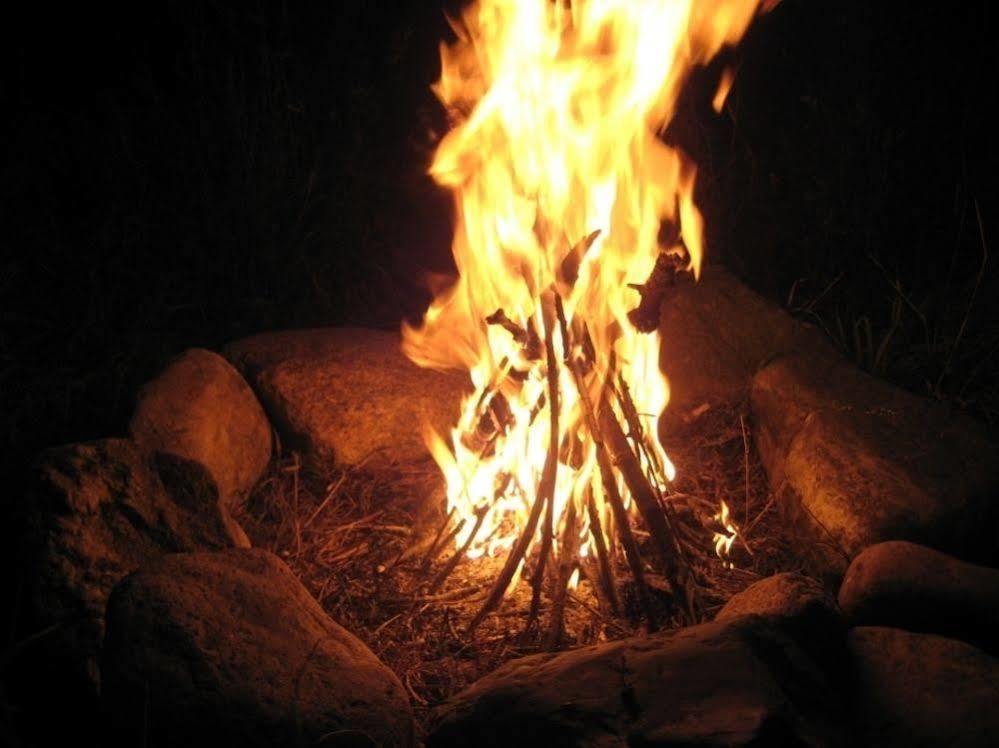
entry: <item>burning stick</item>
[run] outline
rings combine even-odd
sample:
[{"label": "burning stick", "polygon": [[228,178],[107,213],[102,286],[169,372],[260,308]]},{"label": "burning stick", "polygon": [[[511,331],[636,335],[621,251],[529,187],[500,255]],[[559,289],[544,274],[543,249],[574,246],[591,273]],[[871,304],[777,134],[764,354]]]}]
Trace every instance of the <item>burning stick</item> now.
[{"label": "burning stick", "polygon": [[646,524],[663,565],[663,569],[675,593],[682,595],[684,601],[686,617],[690,623],[696,622],[696,590],[669,523],[660,505],[658,496],[646,478],[639,460],[632,450],[606,395],[601,399],[600,424],[608,439],[608,444],[614,466],[619,470]]},{"label": "burning stick", "polygon": [[[570,354],[565,361],[572,375],[584,409],[585,421],[595,446],[596,456],[606,499],[611,506],[620,540],[624,549],[627,560],[636,584],[638,597],[646,614],[650,629],[656,628],[656,618],[644,577],[641,558],[637,544],[631,531],[628,516],[613,473],[612,464],[603,441],[602,433],[595,409],[591,401],[579,360]],[[570,350],[568,339],[568,328],[561,299],[555,295],[556,308],[565,349]]]},{"label": "burning stick", "polygon": [[600,586],[605,597],[612,614],[617,616],[620,609],[620,604],[617,594],[612,567],[609,556],[600,516],[591,491],[588,491],[586,501],[591,533],[597,553],[600,582]]},{"label": "burning stick", "polygon": [[558,412],[560,405],[558,382],[558,364],[555,356],[553,338],[554,332],[551,320],[551,305],[546,305],[547,314],[543,314],[545,329],[545,345],[550,414],[549,460],[553,463],[551,484],[546,492],[539,486],[539,496],[545,501],[547,506],[538,563],[532,579],[532,601],[525,631],[529,630],[539,608],[545,569],[551,547],[554,531],[554,491],[558,462],[560,441]]},{"label": "burning stick", "polygon": [[[467,552],[479,531],[488,512],[489,507],[484,505],[476,509],[476,520],[469,535],[461,547],[454,553],[445,566],[440,571],[431,583],[429,590],[429,594],[435,593],[451,573]],[[464,522],[463,520],[449,538],[455,536]]]},{"label": "burning stick", "polygon": [[[510,553],[485,602],[468,626],[469,633],[473,632],[481,622],[501,601],[510,582],[522,563],[535,534],[542,509],[548,502],[553,502],[559,450],[558,411],[559,397],[557,363],[555,359],[551,327],[546,315],[545,345],[548,368],[547,376],[549,393],[548,398],[551,422],[551,438],[536,497],[527,522]],[[550,541],[550,527],[546,533]],[[544,559],[547,553],[543,553],[540,559]]]},{"label": "burning stick", "polygon": [[579,536],[576,518],[576,509],[575,502],[570,501],[567,511],[559,551],[559,564],[549,622],[549,627],[544,647],[549,650],[554,649],[560,644],[564,631],[563,621],[566,595],[573,574],[577,568],[577,554],[579,543]]},{"label": "burning stick", "polygon": [[652,271],[644,284],[628,284],[632,288],[638,291],[641,297],[639,306],[629,312],[628,317],[637,330],[647,333],[658,329],[660,318],[660,309],[668,289],[675,285],[677,275],[685,270],[689,258],[685,250],[682,254],[661,252],[658,256]]}]

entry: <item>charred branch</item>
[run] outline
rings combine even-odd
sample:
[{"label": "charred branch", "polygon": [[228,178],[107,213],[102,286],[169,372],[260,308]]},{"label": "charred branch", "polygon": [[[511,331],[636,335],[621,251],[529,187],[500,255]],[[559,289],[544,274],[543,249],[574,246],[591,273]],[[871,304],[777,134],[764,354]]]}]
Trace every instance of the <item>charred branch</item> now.
[{"label": "charred branch", "polygon": [[558,275],[560,280],[570,287],[574,285],[577,280],[580,266],[587,253],[602,232],[598,229],[586,236],[570,249],[560,266]]},{"label": "charred branch", "polygon": [[691,624],[697,621],[697,601],[695,585],[667,517],[662,508],[657,491],[651,486],[641,466],[640,460],[633,452],[606,395],[601,400],[600,425],[606,438],[613,465],[620,473],[646,524],[668,580],[674,592],[682,601],[685,616]]},{"label": "charred branch", "polygon": [[658,257],[652,271],[644,284],[628,284],[639,293],[641,297],[638,307],[628,312],[628,318],[638,331],[648,333],[658,329],[660,317],[660,310],[668,289],[675,285],[677,275],[686,271],[688,260],[686,252],[681,254],[662,252]]}]

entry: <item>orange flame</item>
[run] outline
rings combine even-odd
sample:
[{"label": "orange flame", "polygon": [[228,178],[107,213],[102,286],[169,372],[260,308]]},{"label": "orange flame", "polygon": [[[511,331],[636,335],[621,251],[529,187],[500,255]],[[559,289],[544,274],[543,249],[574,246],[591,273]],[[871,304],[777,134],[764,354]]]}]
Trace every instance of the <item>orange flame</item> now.
[{"label": "orange flame", "polygon": [[[723,559],[727,558],[731,551],[731,548],[739,533],[738,529],[731,517],[729,508],[725,501],[720,501],[720,511],[713,518],[724,528],[725,532],[713,532],[713,539],[716,555]],[[727,563],[725,564],[731,567],[731,564]]]},{"label": "orange flame", "polygon": [[[460,547],[479,526],[467,555],[497,554],[511,548],[534,501],[551,436],[543,358],[526,354],[523,334],[545,329],[541,297],[551,288],[562,297],[569,325],[585,323],[592,340],[595,394],[612,369],[626,381],[652,446],[647,457],[669,481],[675,470],[657,440],[659,417],[669,400],[669,387],[659,368],[659,336],[637,332],[626,316],[640,298],[630,284],[644,283],[661,252],[688,253],[690,271],[699,275],[702,253],[702,218],[693,200],[696,169],[682,153],[656,137],[671,119],[681,86],[690,70],[740,38],[757,11],[758,0],[478,0],[451,23],[458,40],[441,46],[442,75],[434,89],[455,123],[437,149],[429,173],[453,193],[457,218],[453,248],[459,278],[432,302],[419,329],[404,325],[404,352],[420,366],[469,370],[474,387],[448,440],[428,430],[427,445],[446,477],[448,504],[465,523],[455,540]],[[556,523],[572,501],[581,520],[579,556],[588,554],[587,496],[603,506],[594,445],[583,427],[584,411],[574,378],[564,369],[559,374],[559,430],[563,439],[579,443],[560,458],[554,496]],[[484,446],[473,438],[486,411],[495,406],[493,416],[503,421],[501,433]],[[672,244],[660,246],[662,223],[674,226]],[[486,324],[485,319],[500,310],[509,324]],[[551,336],[559,360],[566,354],[560,337]]]},{"label": "orange flame", "polygon": [[721,113],[725,103],[733,85],[735,76],[733,69],[728,67],[723,70],[718,87],[712,101],[712,107],[716,113]]}]

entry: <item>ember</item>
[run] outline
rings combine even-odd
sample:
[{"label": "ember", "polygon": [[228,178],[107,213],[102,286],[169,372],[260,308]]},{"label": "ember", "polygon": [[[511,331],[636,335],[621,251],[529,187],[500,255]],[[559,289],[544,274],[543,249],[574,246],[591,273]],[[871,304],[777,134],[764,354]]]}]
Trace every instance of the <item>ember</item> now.
[{"label": "ember", "polygon": [[[700,275],[702,219],[692,199],[696,169],[682,152],[656,137],[670,121],[680,88],[690,70],[740,38],[757,11],[758,0],[539,3],[481,0],[452,24],[458,40],[441,48],[442,75],[434,90],[452,116],[454,127],[440,144],[429,171],[453,193],[458,217],[452,250],[460,277],[432,302],[419,329],[404,327],[404,352],[420,366],[467,368],[475,385],[448,439],[428,428],[427,443],[447,481],[448,520],[457,552],[446,572],[462,557],[506,554],[506,561],[471,628],[499,603],[508,588],[527,575],[533,587],[530,628],[547,573],[552,576],[557,618],[566,585],[578,577],[580,563],[590,570],[612,607],[616,600],[612,558],[622,548],[650,621],[654,623],[633,524],[640,516],[684,621],[699,619],[699,600],[669,495],[676,470],[659,443],[658,419],[669,399],[669,385],[660,371],[659,304],[678,274]],[[715,544],[720,555],[730,549],[730,539]],[[721,526],[734,538],[726,515]]]}]

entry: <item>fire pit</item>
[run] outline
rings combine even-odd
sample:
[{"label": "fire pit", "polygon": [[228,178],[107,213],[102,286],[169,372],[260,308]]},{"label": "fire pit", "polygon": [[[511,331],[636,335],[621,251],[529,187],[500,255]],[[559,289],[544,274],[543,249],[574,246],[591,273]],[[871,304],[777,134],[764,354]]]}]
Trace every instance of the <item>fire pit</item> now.
[{"label": "fire pit", "polygon": [[692,75],[710,75],[716,113],[736,83],[734,68],[718,62],[775,3],[764,0],[477,0],[449,20],[455,37],[441,46],[436,94],[450,126],[436,145],[428,173],[454,202],[453,277],[437,284],[420,321],[397,330],[331,327],[260,333],[211,350],[189,348],[140,389],[126,436],[53,447],[39,457],[18,516],[26,637],[9,651],[36,719],[53,698],[86,715],[85,739],[148,745],[622,745],[991,745],[998,742],[999,625],[999,441],[991,430],[945,403],[906,392],[853,365],[821,330],[759,296],[705,250],[707,226],[695,199],[697,164],[666,134]]}]

